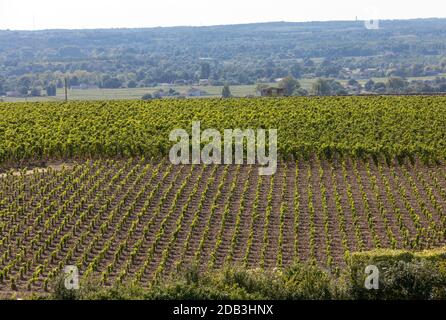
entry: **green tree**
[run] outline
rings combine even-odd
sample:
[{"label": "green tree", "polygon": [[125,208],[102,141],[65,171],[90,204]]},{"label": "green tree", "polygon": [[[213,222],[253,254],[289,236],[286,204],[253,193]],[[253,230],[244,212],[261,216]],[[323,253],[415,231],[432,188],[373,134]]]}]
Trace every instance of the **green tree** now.
[{"label": "green tree", "polygon": [[394,93],[400,93],[404,92],[407,87],[408,84],[407,81],[400,77],[393,77],[389,78],[386,84],[386,86],[389,92]]},{"label": "green tree", "polygon": [[27,94],[31,86],[32,82],[30,78],[26,76],[23,76],[18,80],[17,87],[21,94]]},{"label": "green tree", "polygon": [[378,82],[376,83],[375,83],[373,87],[373,91],[377,93],[385,93],[386,89],[386,84],[382,82]]},{"label": "green tree", "polygon": [[304,66],[309,67],[313,67],[315,65],[314,61],[309,58],[305,58],[303,62]]},{"label": "green tree", "polygon": [[30,95],[34,97],[38,97],[41,96],[41,89],[36,87],[35,87],[31,89]]},{"label": "green tree", "polygon": [[57,88],[55,84],[51,84],[47,86],[46,89],[47,96],[56,96],[57,90]]},{"label": "green tree", "polygon": [[296,89],[300,88],[300,83],[295,79],[291,76],[287,76],[289,77],[286,77],[279,82],[279,87],[284,89],[285,90],[285,94],[286,96],[290,96],[294,94],[295,90],[298,90]]},{"label": "green tree", "polygon": [[372,91],[374,87],[375,83],[371,78],[370,80],[369,80],[365,83],[364,87],[366,91]]},{"label": "green tree", "polygon": [[410,68],[410,75],[413,77],[423,76],[424,74],[424,65],[420,64],[413,64]]},{"label": "green tree", "polygon": [[28,95],[29,90],[30,89],[24,86],[20,86],[22,87],[18,87],[18,92],[22,95]]},{"label": "green tree", "polygon": [[202,63],[201,65],[200,78],[203,79],[209,79],[211,71],[211,69],[209,63]]},{"label": "green tree", "polygon": [[143,95],[142,100],[147,101],[147,100],[151,100],[153,98],[152,94],[148,93]]},{"label": "green tree", "polygon": [[222,97],[225,98],[230,98],[232,96],[229,85],[225,84],[222,90]]},{"label": "green tree", "polygon": [[294,91],[294,95],[299,96],[308,96],[308,91],[305,89],[301,87],[299,88]]},{"label": "green tree", "polygon": [[[114,88],[112,89],[121,88],[122,86],[122,82],[119,78],[115,77],[111,77],[105,76],[102,81],[102,87],[105,88]],[[71,84],[71,80],[70,78],[70,82]]]},{"label": "green tree", "polygon": [[313,83],[311,92],[315,95],[329,95],[331,91],[327,80],[319,78]]},{"label": "green tree", "polygon": [[348,85],[353,86],[358,86],[360,85],[358,81],[354,79],[349,79],[348,84]]},{"label": "green tree", "polygon": [[131,80],[127,83],[127,87],[130,88],[136,88],[137,86],[137,85],[136,81],[132,80]]},{"label": "green tree", "polygon": [[79,78],[77,76],[73,76],[69,78],[69,84],[70,88],[72,86],[76,86],[80,85]]},{"label": "green tree", "polygon": [[296,63],[296,64],[293,65],[290,70],[291,75],[295,78],[300,78],[302,73],[302,69],[301,65]]}]

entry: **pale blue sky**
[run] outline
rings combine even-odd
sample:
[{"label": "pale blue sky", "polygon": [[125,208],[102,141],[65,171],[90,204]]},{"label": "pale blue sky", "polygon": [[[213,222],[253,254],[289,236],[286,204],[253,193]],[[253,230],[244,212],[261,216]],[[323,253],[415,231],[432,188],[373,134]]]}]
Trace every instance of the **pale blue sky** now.
[{"label": "pale blue sky", "polygon": [[157,0],[153,1],[119,0],[108,0],[104,1],[92,0],[0,0],[0,29],[31,29],[72,28],[151,27],[160,26],[195,25],[194,26],[275,21],[309,21],[332,20],[354,20],[357,15],[359,19],[402,19],[415,18],[446,17],[446,0],[425,0],[421,1],[403,0],[377,0],[369,1],[347,0],[311,0],[307,1],[291,0],[221,0],[217,1],[209,0]]}]

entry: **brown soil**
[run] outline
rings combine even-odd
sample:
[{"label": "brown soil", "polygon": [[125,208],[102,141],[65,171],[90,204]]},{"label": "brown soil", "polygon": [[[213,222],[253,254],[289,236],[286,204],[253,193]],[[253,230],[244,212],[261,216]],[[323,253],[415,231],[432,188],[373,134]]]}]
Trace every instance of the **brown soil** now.
[{"label": "brown soil", "polygon": [[[346,159],[347,180],[344,179],[341,163],[314,159],[307,161],[280,163],[272,187],[271,211],[270,220],[266,219],[271,177],[258,175],[258,168],[241,165],[237,174],[237,166],[217,166],[213,182],[205,194],[204,192],[214,166],[171,166],[167,160],[163,162],[158,173],[152,177],[152,171],[160,164],[136,159],[71,163],[53,162],[35,170],[29,170],[22,177],[17,170],[12,175],[0,174],[0,274],[0,292],[19,291],[43,291],[49,275],[59,272],[67,265],[79,265],[81,275],[91,268],[93,276],[104,277],[104,285],[110,285],[117,280],[132,281],[139,273],[141,284],[148,285],[155,275],[165,277],[177,273],[176,266],[186,267],[196,263],[203,271],[211,265],[220,269],[228,262],[237,265],[245,264],[249,267],[277,268],[280,260],[283,267],[291,265],[295,260],[306,261],[314,257],[322,267],[329,268],[328,261],[333,260],[333,267],[345,267],[343,237],[346,236],[346,246],[349,251],[359,250],[358,237],[363,241],[364,249],[374,249],[377,237],[382,247],[390,247],[389,229],[395,239],[397,248],[412,248],[404,239],[404,232],[408,232],[410,241],[414,241],[418,232],[410,209],[418,216],[422,228],[426,229],[417,249],[444,245],[446,194],[446,166],[429,167],[420,163],[388,166],[382,163],[383,175],[379,172],[377,164],[369,162],[371,172],[369,176],[364,162]],[[258,218],[254,220],[255,196],[260,178],[258,209]],[[351,186],[351,196],[358,220],[356,226],[346,185]],[[225,168],[228,172],[219,197],[217,188],[223,177]],[[341,209],[337,209],[334,181],[340,197]],[[370,176],[375,177],[378,192],[375,192]],[[286,207],[282,227],[280,209]],[[398,222],[396,210],[400,212],[402,223]],[[230,191],[233,180],[236,184],[231,196]],[[295,231],[296,217],[299,222],[297,235]],[[321,185],[326,189],[325,198],[321,192]],[[248,181],[247,191],[243,193],[243,186]],[[314,209],[314,216],[311,222],[311,205]],[[390,191],[385,189],[388,180]],[[340,217],[345,221],[343,229]],[[250,233],[254,236],[249,244]],[[319,177],[320,167],[324,173]],[[150,170],[143,169],[150,164]],[[184,188],[179,192],[186,178]],[[314,240],[314,253],[311,245]],[[197,223],[192,225],[196,216]]]}]

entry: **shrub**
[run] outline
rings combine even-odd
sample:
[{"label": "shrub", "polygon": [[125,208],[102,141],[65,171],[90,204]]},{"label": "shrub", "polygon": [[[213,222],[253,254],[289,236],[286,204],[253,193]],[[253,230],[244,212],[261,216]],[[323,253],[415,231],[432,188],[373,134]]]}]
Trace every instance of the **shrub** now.
[{"label": "shrub", "polygon": [[142,100],[147,101],[147,100],[151,100],[153,98],[152,94],[148,93],[146,95],[145,93],[142,97]]},{"label": "shrub", "polygon": [[[395,300],[418,299],[446,299],[446,250],[440,249],[416,253],[394,250],[377,250],[369,252],[354,253],[347,257],[348,267],[340,274],[334,274],[320,268],[315,264],[297,263],[283,270],[267,270],[230,267],[223,270],[214,270],[206,272],[200,272],[198,267],[194,266],[179,272],[173,278],[157,281],[147,288],[132,284],[119,284],[106,288],[95,278],[81,280],[81,288],[77,291],[65,289],[63,275],[54,280],[52,299],[123,300],[134,299],[166,300],[296,300],[365,299],[391,299]],[[376,265],[380,271],[378,290],[367,290],[364,285],[365,269],[369,265]]]},{"label": "shrub", "polygon": [[[362,253],[357,253],[351,256],[349,263],[349,269],[348,294],[351,299],[376,299],[391,300],[422,299],[426,300],[431,299],[446,299],[446,283],[446,256],[445,252],[441,250],[428,252],[414,253],[402,251],[380,250],[374,252]],[[379,290],[367,290],[364,285],[365,277],[364,269],[368,265],[375,265],[380,270],[379,279]]]},{"label": "shrub", "polygon": [[78,290],[71,290],[66,288],[65,283],[65,275],[62,273],[57,276],[53,279],[52,280],[51,284],[52,292],[51,298],[55,300],[76,300],[79,298],[79,294]]}]

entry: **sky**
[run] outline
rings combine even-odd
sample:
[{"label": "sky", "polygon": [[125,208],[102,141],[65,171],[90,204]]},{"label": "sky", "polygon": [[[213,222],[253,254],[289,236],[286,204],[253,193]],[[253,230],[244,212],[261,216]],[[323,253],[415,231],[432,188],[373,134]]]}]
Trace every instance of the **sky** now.
[{"label": "sky", "polygon": [[196,26],[279,21],[299,22],[304,21],[354,20],[357,16],[359,20],[377,19],[398,19],[446,17],[446,0],[425,0],[421,1],[403,0],[330,0],[225,0],[221,1],[209,0],[104,0],[0,0],[0,29],[25,30],[52,29],[116,28],[152,27],[163,26]]}]

